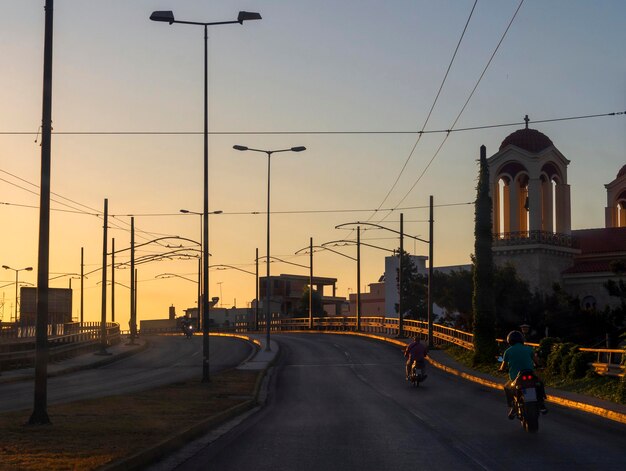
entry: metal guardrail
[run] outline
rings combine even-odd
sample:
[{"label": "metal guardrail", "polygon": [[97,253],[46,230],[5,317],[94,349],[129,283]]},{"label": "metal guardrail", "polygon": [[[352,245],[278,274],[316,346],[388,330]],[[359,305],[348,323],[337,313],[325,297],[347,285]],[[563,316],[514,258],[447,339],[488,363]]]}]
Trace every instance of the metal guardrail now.
[{"label": "metal guardrail", "polygon": [[[607,349],[579,348],[580,351],[596,354],[596,361],[591,363],[597,373],[615,376],[624,376],[626,369],[624,364],[625,350],[621,349]],[[473,350],[473,334],[439,324],[433,324],[433,341],[434,345],[449,344],[454,344],[469,350]],[[397,335],[399,330],[398,318],[388,318],[382,317],[361,317],[361,332],[391,335]],[[356,331],[356,317],[338,316],[332,317],[313,318],[313,330],[350,331]],[[271,331],[286,331],[309,330],[309,318],[285,318],[271,321]],[[418,334],[426,338],[428,334],[428,323],[424,321],[412,320],[404,320],[403,327],[405,334]],[[236,332],[245,332],[254,331],[253,326],[245,322],[240,322],[235,325]],[[266,327],[264,321],[259,321],[259,331],[264,332]],[[534,348],[539,346],[535,343],[526,343]],[[497,339],[499,344],[505,343],[505,339]]]},{"label": "metal guardrail", "polygon": [[[100,323],[96,322],[80,323],[48,325],[48,354],[50,362],[58,361],[98,348],[101,340]],[[20,327],[20,329],[13,329],[13,335],[3,335],[0,344],[0,371],[34,366],[35,358],[35,345],[36,341],[34,337],[26,337],[22,334],[35,330],[28,328]],[[120,342],[121,338],[119,324],[115,323],[107,323],[106,331],[107,345],[113,345]],[[60,331],[63,334],[55,334]]]}]

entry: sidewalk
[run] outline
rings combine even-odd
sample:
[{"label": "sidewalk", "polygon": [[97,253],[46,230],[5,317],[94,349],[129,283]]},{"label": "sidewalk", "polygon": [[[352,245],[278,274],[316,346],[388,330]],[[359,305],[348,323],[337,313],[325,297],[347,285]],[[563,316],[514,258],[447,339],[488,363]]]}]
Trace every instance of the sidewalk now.
[{"label": "sidewalk", "polygon": [[[48,377],[52,377],[77,371],[103,366],[135,354],[147,348],[149,344],[145,339],[138,339],[135,341],[136,345],[128,345],[128,340],[124,337],[121,342],[117,344],[107,348],[108,355],[100,355],[98,350],[86,353],[54,363],[49,363],[47,367]],[[0,372],[0,384],[22,381],[26,381],[34,379],[35,373],[35,367],[26,368],[4,371]]]}]

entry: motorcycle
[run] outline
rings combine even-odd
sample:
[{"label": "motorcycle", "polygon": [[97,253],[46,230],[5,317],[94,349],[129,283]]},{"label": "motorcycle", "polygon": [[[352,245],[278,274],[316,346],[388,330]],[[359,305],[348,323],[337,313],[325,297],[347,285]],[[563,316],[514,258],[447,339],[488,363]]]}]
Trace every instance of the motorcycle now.
[{"label": "motorcycle", "polygon": [[184,334],[187,338],[192,338],[194,330],[194,328],[193,324],[189,323],[187,323],[182,325],[182,329]]},{"label": "motorcycle", "polygon": [[416,361],[414,361],[411,368],[408,380],[413,387],[419,387],[419,384],[425,380],[427,376],[421,372],[424,371],[418,365]]},{"label": "motorcycle", "polygon": [[514,389],[513,408],[525,431],[533,433],[538,431],[539,424],[538,421],[540,413],[540,401],[538,386],[540,381],[533,371],[521,371],[511,385]]}]

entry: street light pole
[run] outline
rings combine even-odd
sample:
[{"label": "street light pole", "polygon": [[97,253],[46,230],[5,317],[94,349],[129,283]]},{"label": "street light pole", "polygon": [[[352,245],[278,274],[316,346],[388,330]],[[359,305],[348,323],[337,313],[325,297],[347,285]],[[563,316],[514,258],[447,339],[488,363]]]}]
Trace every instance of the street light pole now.
[{"label": "street light pole", "polygon": [[430,195],[429,202],[429,255],[428,295],[428,347],[432,349],[434,347],[433,340],[433,300],[432,296],[433,276],[433,256],[434,252],[433,248],[434,236],[433,201],[433,195]]},{"label": "street light pole", "polygon": [[113,324],[115,321],[115,238],[112,238],[112,249],[111,256],[112,260],[111,267],[112,272],[111,275],[111,320]]},{"label": "street light pole", "polygon": [[360,248],[361,245],[360,240],[360,226],[357,226],[357,289],[356,312],[356,331],[360,333],[361,327],[361,273],[360,269],[361,265]]},{"label": "street light pole", "polygon": [[271,321],[270,317],[271,311],[270,305],[271,299],[270,260],[270,188],[271,156],[273,153],[288,152],[301,152],[307,149],[303,146],[292,147],[288,149],[272,150],[265,150],[250,148],[236,144],[233,148],[239,151],[252,151],[264,153],[268,156],[267,187],[267,220],[266,259],[266,304],[265,308],[266,318],[266,351],[271,351],[270,342],[270,337]]},{"label": "street light pole", "polygon": [[174,15],[172,11],[156,11],[151,14],[150,19],[154,21],[165,22],[171,24],[176,23],[196,25],[204,26],[204,140],[203,199],[204,206],[203,207],[204,222],[203,227],[203,240],[204,244],[203,253],[203,283],[202,295],[203,337],[203,351],[202,382],[209,382],[209,340],[208,336],[209,310],[208,259],[209,255],[208,250],[208,132],[208,44],[208,26],[214,25],[231,24],[240,23],[242,26],[244,21],[253,20],[261,20],[261,14],[253,12],[240,11],[236,21],[211,22],[201,22],[179,21],[175,20]]},{"label": "street light pole", "polygon": [[[398,306],[399,322],[398,337],[403,337],[402,296],[404,282],[402,277],[403,263],[402,265],[403,243],[404,236],[429,244],[430,251],[429,253],[432,258],[432,226],[431,229],[431,239],[428,241],[415,236],[404,234],[403,221],[403,215],[401,212],[400,217],[400,232],[374,223],[364,222],[356,222],[346,223],[335,226],[336,229],[356,225],[358,230],[359,225],[371,226],[380,229],[389,231],[400,235],[400,253],[398,273]],[[428,295],[428,305],[432,306],[432,292],[429,288]],[[429,287],[431,287],[432,272],[429,272]],[[433,308],[431,307],[429,313],[430,324],[432,322],[430,312]],[[431,197],[431,221],[432,219],[432,195]],[[430,332],[428,336],[432,337],[432,332]]]},{"label": "street light pole", "polygon": [[80,297],[80,318],[81,328],[84,321],[84,295],[83,291],[84,287],[84,247],[81,247],[81,269],[80,288],[81,292]]},{"label": "street light pole", "polygon": [[[14,271],[15,273],[15,286],[16,284],[15,291],[15,321],[17,324],[18,320],[18,293],[19,275],[18,275],[20,271],[32,271],[33,269],[32,267],[28,267],[20,269],[14,269],[6,265],[1,266],[5,269]],[[20,319],[21,321],[21,317],[20,315]]]},{"label": "street light pole", "polygon": [[[201,254],[199,261],[198,284],[198,329],[202,328],[201,327],[202,297],[202,288],[203,284],[202,282],[203,276],[202,278],[203,260],[204,258]],[[203,242],[205,240],[203,234],[203,228],[204,214],[199,212],[192,211],[185,209],[180,209],[179,211],[184,214],[189,214],[196,215],[200,216],[200,245],[202,249],[204,247]],[[210,215],[215,214],[221,214],[224,212],[221,210],[216,210],[207,213]],[[208,252],[208,242],[206,245]]]},{"label": "street light pole", "polygon": [[309,285],[309,329],[313,329],[313,305],[312,301],[313,279],[313,239],[314,238],[310,237],[310,262]]},{"label": "street light pole", "polygon": [[258,248],[256,248],[256,254],[255,261],[256,273],[255,271],[256,279],[256,295],[254,323],[254,328],[255,332],[258,331],[259,325],[258,311],[259,297],[259,257]]}]

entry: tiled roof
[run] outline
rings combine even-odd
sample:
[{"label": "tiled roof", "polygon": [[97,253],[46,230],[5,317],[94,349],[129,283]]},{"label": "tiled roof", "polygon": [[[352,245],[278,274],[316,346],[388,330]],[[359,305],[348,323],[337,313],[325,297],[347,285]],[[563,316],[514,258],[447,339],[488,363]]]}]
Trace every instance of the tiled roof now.
[{"label": "tiled roof", "polygon": [[626,259],[626,227],[620,228],[605,228],[593,229],[573,230],[571,235],[575,241],[577,246],[581,251],[580,255],[575,257],[573,266],[565,270],[563,274],[595,273],[612,272],[610,264],[614,260],[620,258]]},{"label": "tiled roof", "polygon": [[562,272],[564,274],[591,273],[611,272],[610,261],[578,261],[571,267]]},{"label": "tiled roof", "polygon": [[599,254],[604,253],[623,252],[626,259],[626,227],[608,228],[593,229],[573,230],[571,234],[581,251],[581,256],[597,253]]},{"label": "tiled roof", "polygon": [[502,142],[499,148],[500,151],[509,145],[514,145],[530,152],[537,153],[553,145],[552,141],[542,133],[534,129],[525,128],[516,131],[506,137]]}]

